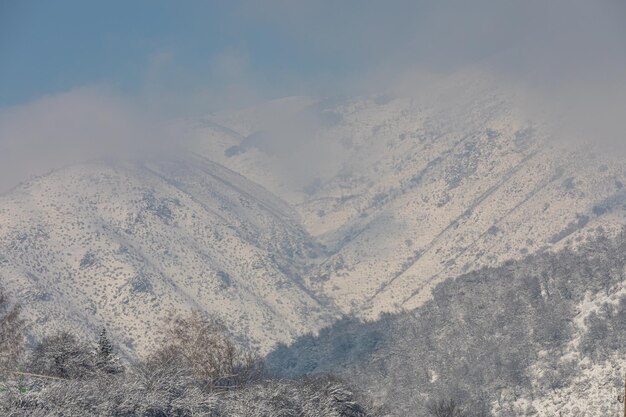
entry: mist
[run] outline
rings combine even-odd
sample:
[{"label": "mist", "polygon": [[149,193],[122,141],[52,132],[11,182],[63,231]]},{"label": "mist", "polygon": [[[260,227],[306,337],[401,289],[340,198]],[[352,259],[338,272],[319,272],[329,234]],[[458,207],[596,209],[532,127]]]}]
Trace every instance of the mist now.
[{"label": "mist", "polygon": [[100,158],[135,157],[153,157],[178,152],[180,144],[172,134],[170,125],[130,100],[95,88],[83,88],[56,95],[42,98],[33,102],[0,111],[0,192],[4,192],[31,176],[41,175],[67,165]]},{"label": "mist", "polygon": [[[0,108],[0,190],[5,190],[30,175],[38,175],[61,165],[103,155],[123,155],[141,152],[158,153],[185,140],[180,134],[167,133],[166,125],[182,116],[194,116],[251,105],[286,96],[303,95],[319,98],[364,96],[382,93],[397,97],[418,97],[451,79],[478,77],[515,96],[515,105],[531,120],[539,120],[550,127],[552,135],[566,145],[591,141],[612,152],[626,151],[622,115],[626,113],[626,4],[618,0],[495,1],[479,0],[470,3],[458,0],[307,2],[241,0],[227,12],[216,9],[191,7],[185,11],[200,16],[223,11],[224,27],[219,34],[224,40],[215,51],[206,51],[202,43],[210,31],[201,24],[188,33],[179,34],[179,41],[149,47],[136,88],[121,88],[122,82],[104,82],[100,79],[65,90],[44,94],[40,98]],[[335,166],[333,149],[323,152],[315,141],[316,132],[325,126],[308,110],[279,115],[269,112],[260,124],[288,176],[308,180],[327,165]]]}]

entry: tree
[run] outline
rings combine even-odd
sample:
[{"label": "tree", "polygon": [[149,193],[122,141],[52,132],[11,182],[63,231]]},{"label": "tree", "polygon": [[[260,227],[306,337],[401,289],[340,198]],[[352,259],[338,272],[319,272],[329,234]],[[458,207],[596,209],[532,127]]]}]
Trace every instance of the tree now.
[{"label": "tree", "polygon": [[205,317],[199,311],[194,311],[188,316],[177,316],[170,320],[165,329],[165,338],[163,346],[148,358],[148,362],[154,364],[169,364],[174,363],[187,368],[208,387],[223,386],[238,386],[259,378],[264,371],[261,362],[257,357],[238,348],[231,339],[225,326],[218,320]]},{"label": "tree", "polygon": [[431,403],[427,406],[428,411],[432,417],[464,417],[464,414],[461,408],[454,399],[446,400],[442,399]]},{"label": "tree", "polygon": [[114,348],[107,334],[106,328],[103,328],[99,337],[95,354],[95,364],[98,370],[106,373],[113,374],[119,373],[123,371],[122,367],[119,363],[119,358],[114,355]]},{"label": "tree", "polygon": [[93,376],[96,369],[94,361],[94,356],[88,346],[78,341],[75,336],[67,332],[60,332],[50,336],[43,338],[33,350],[29,366],[29,371],[35,373],[48,376],[66,379],[79,379]]},{"label": "tree", "polygon": [[11,302],[6,294],[0,288],[0,375],[5,372],[16,370],[18,361],[24,351],[25,341],[24,331],[26,327],[26,322],[21,316],[21,309],[19,305]]}]

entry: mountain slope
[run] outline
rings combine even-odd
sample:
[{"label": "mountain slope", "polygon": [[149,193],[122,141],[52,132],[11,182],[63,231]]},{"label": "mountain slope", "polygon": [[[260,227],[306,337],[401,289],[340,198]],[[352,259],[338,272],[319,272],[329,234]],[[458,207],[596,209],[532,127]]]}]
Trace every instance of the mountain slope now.
[{"label": "mountain slope", "polygon": [[272,130],[265,132],[262,145],[249,138],[258,138],[267,124],[261,120],[268,108],[250,109],[237,113],[215,115],[194,127],[198,149],[278,193],[297,209],[307,230],[330,250],[317,271],[308,276],[309,285],[349,313],[375,318],[380,312],[414,308],[429,298],[433,286],[449,277],[485,266],[495,266],[509,259],[558,248],[586,237],[599,227],[612,234],[620,229],[626,213],[626,164],[621,159],[594,153],[593,148],[571,144],[566,146],[549,137],[547,127],[528,121],[515,106],[515,97],[481,83],[458,82],[418,99],[375,97],[335,103],[297,98],[275,102],[271,105],[287,112],[296,107],[318,121],[314,135],[304,130],[291,132],[296,143],[302,137],[333,155],[308,183],[292,182],[281,173],[283,154],[275,148],[286,141],[280,137],[272,144]]},{"label": "mountain slope", "polygon": [[40,329],[76,327],[92,333],[104,324],[130,348],[142,352],[166,317],[193,308],[221,317],[236,334],[247,337],[247,341],[264,350],[279,340],[286,341],[327,321],[334,311],[318,299],[304,284],[299,274],[319,252],[317,245],[298,224],[292,211],[279,199],[239,175],[200,157],[168,162],[97,162],[69,167],[26,183],[0,199],[0,275],[3,284],[24,305]]},{"label": "mountain slope", "polygon": [[515,97],[482,83],[459,81],[415,99],[377,96],[337,101],[295,97],[186,122],[194,156],[171,162],[90,164],[65,169],[27,184],[0,200],[0,272],[24,301],[36,303],[38,317],[73,317],[92,326],[118,319],[119,332],[132,334],[127,344],[142,343],[144,318],[151,326],[178,309],[196,307],[227,318],[231,327],[264,348],[314,329],[341,313],[375,319],[380,313],[413,309],[430,299],[432,288],[448,278],[486,266],[495,267],[508,260],[576,245],[601,229],[610,236],[620,230],[626,215],[626,162],[577,145],[564,147],[548,135],[546,126],[528,121],[515,106]]},{"label": "mountain slope", "polygon": [[371,395],[398,415],[428,416],[427,405],[434,401],[453,399],[462,405],[469,415],[519,416],[523,415],[552,416],[565,415],[596,416],[617,415],[624,407],[616,400],[623,390],[624,365],[622,359],[626,351],[626,295],[624,283],[626,278],[626,235],[622,234],[613,240],[600,235],[581,243],[578,250],[565,249],[554,253],[544,253],[509,262],[497,268],[484,268],[441,283],[434,290],[432,299],[412,311],[395,315],[385,315],[381,320],[363,323],[356,320],[343,320],[320,332],[319,336],[303,336],[291,346],[282,346],[267,357],[270,368],[286,377],[323,372],[339,373],[365,387]]}]

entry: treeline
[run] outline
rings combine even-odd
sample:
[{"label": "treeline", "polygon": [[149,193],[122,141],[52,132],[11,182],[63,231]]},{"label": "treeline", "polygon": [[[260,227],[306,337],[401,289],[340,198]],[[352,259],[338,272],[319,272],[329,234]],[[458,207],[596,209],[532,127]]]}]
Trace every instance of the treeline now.
[{"label": "treeline", "polygon": [[[432,299],[416,310],[396,315],[386,315],[377,321],[365,323],[351,319],[343,320],[313,336],[304,336],[290,346],[281,346],[267,357],[268,367],[281,375],[294,377],[332,371],[349,376],[375,400],[399,416],[422,416],[443,415],[488,416],[495,412],[500,416],[534,415],[537,411],[516,408],[515,401],[519,399],[548,397],[555,390],[568,385],[581,370],[579,363],[586,357],[596,364],[626,353],[626,297],[616,304],[605,304],[587,316],[580,326],[574,320],[580,313],[585,299],[600,298],[619,293],[624,284],[626,265],[626,239],[623,233],[618,237],[609,239],[601,235],[580,245],[576,250],[566,249],[556,253],[540,253],[519,261],[510,261],[497,268],[485,268],[442,283],[434,290]],[[619,390],[623,381],[614,381],[606,389]]]},{"label": "treeline", "polygon": [[314,417],[321,416],[372,417],[382,415],[342,380],[328,376],[280,380],[271,377],[260,358],[240,348],[232,341],[223,325],[196,312],[186,317],[175,317],[164,327],[162,340],[145,359],[134,362],[123,361],[115,355],[116,349],[104,329],[90,344],[67,332],[60,332],[42,339],[34,347],[27,346],[25,338],[26,322],[20,318],[19,307],[10,303],[6,296],[0,294],[0,416],[98,416],[141,417],[190,416],[231,417],[291,416]]}]

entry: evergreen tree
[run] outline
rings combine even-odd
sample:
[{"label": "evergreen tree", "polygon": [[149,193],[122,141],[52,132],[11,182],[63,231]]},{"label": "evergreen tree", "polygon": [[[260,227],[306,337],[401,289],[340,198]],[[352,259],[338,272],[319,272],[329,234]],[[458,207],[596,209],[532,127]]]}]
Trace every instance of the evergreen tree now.
[{"label": "evergreen tree", "polygon": [[118,373],[123,370],[119,364],[119,359],[114,355],[114,351],[112,343],[108,337],[106,328],[103,328],[100,334],[95,354],[96,358],[96,365],[98,369],[106,373]]},{"label": "evergreen tree", "polygon": [[100,334],[98,345],[98,351],[97,353],[99,358],[106,361],[111,357],[113,352],[113,348],[112,344],[108,338],[106,328],[103,328]]}]

